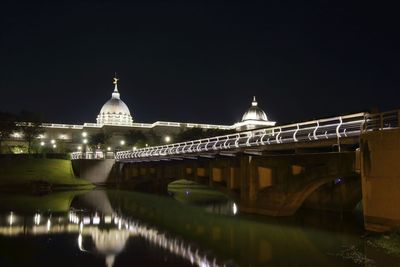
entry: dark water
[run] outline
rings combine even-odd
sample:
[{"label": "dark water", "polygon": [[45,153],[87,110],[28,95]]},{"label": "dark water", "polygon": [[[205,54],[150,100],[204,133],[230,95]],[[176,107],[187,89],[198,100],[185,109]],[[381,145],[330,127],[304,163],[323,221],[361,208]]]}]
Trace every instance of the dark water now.
[{"label": "dark water", "polygon": [[183,203],[168,197],[126,191],[108,190],[95,190],[88,192],[79,191],[56,193],[44,196],[32,196],[9,194],[0,194],[0,266],[159,266],[386,266],[400,266],[399,258],[385,254],[384,251],[369,246],[363,238],[362,223],[358,217],[352,214],[347,215],[301,212],[295,217],[280,219],[245,215],[237,212],[235,203],[228,200],[223,202],[194,205]]}]

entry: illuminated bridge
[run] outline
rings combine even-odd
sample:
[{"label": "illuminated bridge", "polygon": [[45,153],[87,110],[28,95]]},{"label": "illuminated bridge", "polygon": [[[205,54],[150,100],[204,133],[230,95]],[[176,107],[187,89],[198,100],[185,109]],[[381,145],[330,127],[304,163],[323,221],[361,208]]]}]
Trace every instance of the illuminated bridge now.
[{"label": "illuminated bridge", "polygon": [[[359,113],[286,125],[241,132],[232,134],[178,143],[117,152],[115,157],[116,161],[125,162],[138,162],[170,160],[195,159],[199,157],[234,156],[238,153],[261,155],[264,151],[291,150],[301,148],[336,147],[336,151],[340,151],[342,145],[355,145],[359,143],[359,138],[362,132],[395,128],[398,126],[398,111],[377,114]],[[78,158],[81,154],[77,153],[72,156]]]},{"label": "illuminated bridge", "polygon": [[88,160],[87,154],[83,160],[81,152],[72,154],[74,173],[78,176],[89,180],[96,184],[115,183],[125,183],[140,186],[140,184],[163,188],[170,182],[181,179],[191,180],[228,193],[239,203],[239,210],[247,212],[279,216],[293,215],[302,205],[333,211],[351,211],[364,195],[368,195],[374,189],[375,195],[363,198],[366,211],[367,229],[372,229],[377,224],[387,226],[386,219],[397,219],[396,210],[388,210],[386,215],[381,216],[381,211],[375,203],[398,199],[397,187],[392,185],[398,183],[400,148],[399,110],[381,113],[359,113],[273,127],[258,129],[191,141],[117,152],[113,160]]}]

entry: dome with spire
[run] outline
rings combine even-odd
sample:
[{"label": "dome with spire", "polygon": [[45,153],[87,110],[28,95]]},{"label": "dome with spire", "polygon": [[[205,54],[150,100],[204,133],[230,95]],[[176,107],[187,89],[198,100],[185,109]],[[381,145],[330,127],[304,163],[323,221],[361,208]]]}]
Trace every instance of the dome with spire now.
[{"label": "dome with spire", "polygon": [[120,98],[120,93],[119,93],[117,84],[119,79],[114,78],[114,83],[115,87],[111,99],[106,102],[103,106],[97,118],[97,123],[104,125],[132,125],[133,120],[128,107]]},{"label": "dome with spire", "polygon": [[254,95],[251,107],[245,112],[242,118],[242,121],[247,121],[251,120],[256,121],[268,121],[268,119],[265,113],[262,109],[258,107],[258,104],[256,100],[256,98]]},{"label": "dome with spire", "polygon": [[241,121],[234,124],[234,128],[238,131],[249,130],[260,128],[275,126],[276,122],[268,120],[268,119],[265,113],[262,109],[258,107],[258,104],[256,100],[256,97],[254,96],[252,101],[251,106],[244,114]]}]

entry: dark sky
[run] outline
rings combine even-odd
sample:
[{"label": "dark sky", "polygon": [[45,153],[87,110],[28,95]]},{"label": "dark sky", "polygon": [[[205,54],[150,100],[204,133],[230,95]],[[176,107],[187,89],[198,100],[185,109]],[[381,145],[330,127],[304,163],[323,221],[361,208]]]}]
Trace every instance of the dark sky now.
[{"label": "dark sky", "polygon": [[399,87],[400,53],[398,8],[384,5],[379,0],[370,5],[364,1],[341,4],[337,1],[271,1],[258,2],[216,1],[209,2],[191,1],[156,2],[85,1],[76,4],[71,1],[30,1],[36,4],[26,4],[20,0],[0,3],[0,110],[15,112],[25,109],[42,113],[47,121],[70,123],[94,122],[101,107],[110,97],[113,89],[112,78],[116,71],[120,79],[119,87],[121,95],[137,122],[152,122],[158,120],[231,124],[239,120],[250,104],[252,96],[256,95],[260,105],[271,119],[281,123],[361,111],[376,107],[383,111],[400,107]]}]

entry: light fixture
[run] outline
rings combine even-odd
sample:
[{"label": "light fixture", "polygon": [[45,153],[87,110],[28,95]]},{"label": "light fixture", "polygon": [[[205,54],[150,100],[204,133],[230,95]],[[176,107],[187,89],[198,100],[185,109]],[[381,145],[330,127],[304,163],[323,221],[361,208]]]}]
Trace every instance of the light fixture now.
[{"label": "light fixture", "polygon": [[51,144],[55,144],[56,141],[53,139],[51,140]]},{"label": "light fixture", "polygon": [[111,147],[107,147],[107,151],[111,151]]},{"label": "light fixture", "polygon": [[56,148],[58,146],[55,144],[53,144],[53,148]]},{"label": "light fixture", "polygon": [[83,143],[86,144],[88,143],[88,141],[85,137],[85,139],[83,139]]},{"label": "light fixture", "polygon": [[82,137],[87,137],[87,132],[82,132]]},{"label": "light fixture", "polygon": [[45,142],[42,141],[41,143],[40,141],[40,145],[43,146],[45,145]]},{"label": "light fixture", "polygon": [[171,137],[169,136],[165,136],[164,140],[165,140],[166,143],[169,143],[171,141]]},{"label": "light fixture", "polygon": [[121,140],[120,143],[122,146],[125,145],[125,141],[123,140]]},{"label": "light fixture", "polygon": [[80,146],[77,147],[78,150],[82,150],[82,147]]}]

